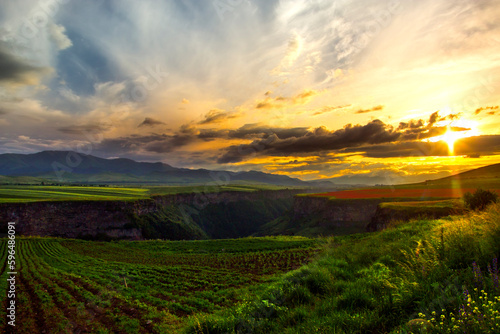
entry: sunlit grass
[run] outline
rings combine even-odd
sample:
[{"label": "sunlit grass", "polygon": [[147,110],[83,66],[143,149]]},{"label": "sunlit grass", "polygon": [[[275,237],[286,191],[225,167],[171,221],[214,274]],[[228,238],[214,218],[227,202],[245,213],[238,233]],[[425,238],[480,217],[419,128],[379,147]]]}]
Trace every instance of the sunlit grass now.
[{"label": "sunlit grass", "polygon": [[[494,290],[493,275],[487,273],[488,264],[500,253],[500,207],[495,205],[483,213],[473,213],[467,216],[435,220],[417,220],[400,224],[381,232],[331,238],[327,239],[325,255],[317,261],[288,274],[264,290],[255,297],[251,297],[236,309],[228,309],[212,315],[193,316],[185,333],[236,333],[240,332],[275,333],[411,333],[408,322],[429,324],[426,333],[463,333],[465,328],[466,333],[496,333],[499,290]],[[459,310],[469,307],[464,301],[464,289],[470,290],[471,306],[467,315]],[[478,268],[483,268],[485,283],[476,290]]]}]

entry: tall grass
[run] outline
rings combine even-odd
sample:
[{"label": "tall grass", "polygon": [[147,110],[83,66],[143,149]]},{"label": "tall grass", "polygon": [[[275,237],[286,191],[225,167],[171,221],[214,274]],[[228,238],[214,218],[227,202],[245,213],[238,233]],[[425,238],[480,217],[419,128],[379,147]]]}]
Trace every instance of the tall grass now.
[{"label": "tall grass", "polygon": [[[258,295],[250,298],[240,306],[212,315],[199,315],[193,318],[185,333],[408,333],[421,331],[408,325],[409,320],[420,319],[416,323],[423,324],[422,331],[432,333],[477,332],[478,328],[484,333],[495,333],[496,327],[484,321],[487,313],[490,319],[497,321],[500,291],[495,286],[495,274],[498,283],[498,267],[496,275],[492,260],[500,255],[500,205],[494,205],[482,213],[472,213],[466,216],[435,220],[418,220],[400,224],[381,232],[332,238],[323,256],[315,262],[283,276]],[[478,270],[482,268],[482,284],[478,283]],[[475,311],[472,301],[476,303],[479,311]],[[463,291],[469,291],[466,300]],[[489,300],[485,300],[484,293],[488,294]]]}]

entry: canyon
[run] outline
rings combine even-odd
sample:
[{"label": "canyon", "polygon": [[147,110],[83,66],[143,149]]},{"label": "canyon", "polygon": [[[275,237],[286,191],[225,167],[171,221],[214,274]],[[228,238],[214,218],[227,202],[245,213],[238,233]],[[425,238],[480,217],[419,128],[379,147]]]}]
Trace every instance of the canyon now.
[{"label": "canyon", "polygon": [[[59,201],[0,204],[0,232],[6,230],[7,222],[16,221],[16,230],[19,235],[93,239],[168,239],[172,240],[189,239],[231,238],[258,234],[263,225],[279,218],[286,217],[289,226],[310,220],[327,232],[340,227],[362,226],[363,230],[376,231],[384,228],[388,216],[378,208],[383,199],[330,200],[329,198],[299,195],[305,190],[285,190],[245,192],[230,191],[211,193],[196,193],[156,196],[149,199],[125,201]],[[279,230],[274,234],[300,234],[299,228],[290,232],[285,229]]]}]

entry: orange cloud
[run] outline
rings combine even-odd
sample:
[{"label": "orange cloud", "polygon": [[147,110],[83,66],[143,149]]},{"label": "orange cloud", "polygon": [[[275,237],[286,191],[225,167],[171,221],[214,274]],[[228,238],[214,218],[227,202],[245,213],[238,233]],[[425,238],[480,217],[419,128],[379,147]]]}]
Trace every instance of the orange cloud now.
[{"label": "orange cloud", "polygon": [[313,116],[320,115],[324,113],[330,112],[336,110],[342,109],[344,108],[352,106],[349,104],[350,105],[336,106],[325,106],[321,108],[313,114]]},{"label": "orange cloud", "polygon": [[[292,106],[301,105],[308,103],[311,99],[313,97],[321,93],[317,91],[313,90],[306,90],[292,97],[287,97],[279,96],[274,98],[268,97],[263,100],[258,101],[256,105],[256,109],[279,109]],[[268,92],[264,95],[269,96],[271,92]]]},{"label": "orange cloud", "polygon": [[382,110],[384,107],[383,105],[379,105],[369,109],[360,109],[355,112],[357,114],[368,113],[370,112]]},{"label": "orange cloud", "polygon": [[475,110],[474,114],[477,115],[482,111],[485,110],[492,110],[492,111],[488,112],[488,114],[493,115],[495,114],[495,111],[493,111],[494,110],[498,110],[500,107],[498,106],[488,106],[486,107],[481,107]]}]

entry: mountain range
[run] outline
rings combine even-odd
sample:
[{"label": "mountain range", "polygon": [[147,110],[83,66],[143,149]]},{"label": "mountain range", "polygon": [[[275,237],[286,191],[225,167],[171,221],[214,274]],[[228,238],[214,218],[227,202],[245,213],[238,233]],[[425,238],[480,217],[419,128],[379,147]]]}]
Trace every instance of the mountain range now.
[{"label": "mountain range", "polygon": [[255,171],[238,172],[224,171],[213,171],[205,169],[197,169],[177,168],[161,162],[152,163],[146,162],[139,162],[126,158],[106,159],[70,151],[44,151],[39,153],[29,154],[0,154],[0,175],[4,176],[0,181],[13,180],[37,181],[44,180],[55,182],[104,183],[128,184],[135,183],[162,184],[197,184],[211,182],[238,183],[258,183],[285,186],[309,186],[313,184],[291,177]]}]

